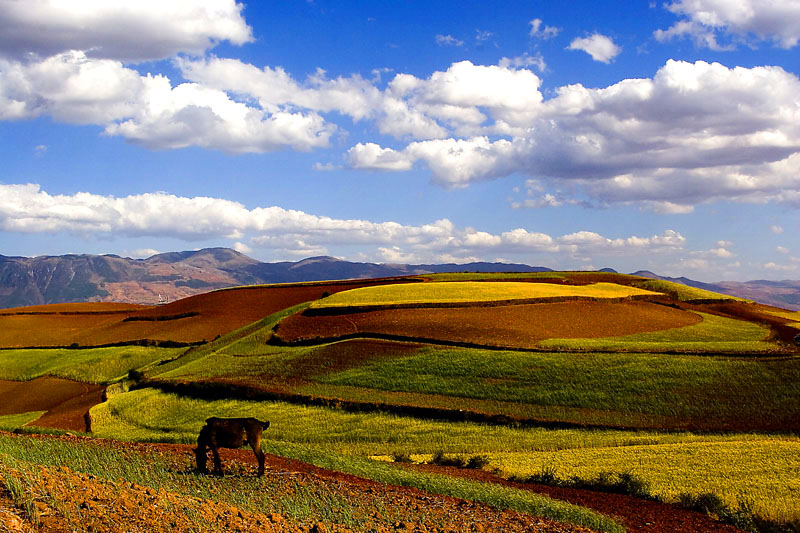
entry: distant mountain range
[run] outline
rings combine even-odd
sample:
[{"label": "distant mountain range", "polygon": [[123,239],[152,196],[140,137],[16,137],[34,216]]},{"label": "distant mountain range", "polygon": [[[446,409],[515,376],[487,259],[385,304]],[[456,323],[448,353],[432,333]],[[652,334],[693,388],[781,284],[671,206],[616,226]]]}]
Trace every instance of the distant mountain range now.
[{"label": "distant mountain range", "polygon": [[638,271],[631,274],[639,276],[670,281],[698,288],[753,300],[757,302],[787,309],[800,310],[800,280],[784,280],[780,281],[756,280],[744,282],[726,281],[711,283],[706,283],[683,277],[676,278],[661,276],[648,271]]},{"label": "distant mountain range", "polygon": [[[92,301],[112,301],[147,304],[169,301],[215,289],[239,285],[382,277],[467,271],[472,272],[544,272],[552,269],[519,264],[477,262],[466,264],[432,264],[410,265],[349,262],[330,257],[314,257],[295,262],[263,263],[228,248],[210,248],[197,251],[163,253],[144,259],[123,258],[115,255],[80,255],[42,256],[33,258],[0,256],[0,308],[56,303]],[[703,283],[685,278],[667,278],[645,270],[633,274],[656,279],[663,279],[714,291],[748,298],[764,303],[792,309],[800,309],[800,281],[767,281]]]}]

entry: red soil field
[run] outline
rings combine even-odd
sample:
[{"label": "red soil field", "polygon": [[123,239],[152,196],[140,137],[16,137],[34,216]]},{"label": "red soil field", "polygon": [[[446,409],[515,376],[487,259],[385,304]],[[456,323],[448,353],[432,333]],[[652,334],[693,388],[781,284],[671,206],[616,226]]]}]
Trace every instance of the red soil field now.
[{"label": "red soil field", "polygon": [[49,377],[42,377],[26,382],[19,382],[0,380],[0,415],[18,414],[34,411],[48,411],[36,421],[35,425],[45,427],[53,427],[78,431],[86,431],[84,415],[91,407],[101,402],[103,386],[82,383],[64,379]]},{"label": "red soil field", "polygon": [[537,342],[549,338],[586,338],[616,336],[687,326],[701,322],[701,317],[697,314],[662,305],[639,301],[622,302],[570,301],[556,303],[513,305],[490,307],[395,309],[327,316],[310,316],[296,314],[282,321],[276,334],[286,343],[319,338],[334,338],[349,334],[366,333],[407,337],[411,339],[428,339],[455,342],[465,342],[490,346],[534,348]]},{"label": "red soil field", "polygon": [[95,303],[68,303],[32,306],[0,309],[0,316],[5,315],[32,314],[99,313],[132,312],[150,308],[149,306],[133,304],[110,302],[97,302]]},{"label": "red soil field", "polygon": [[[0,314],[0,348],[69,346],[74,343],[84,346],[94,346],[145,339],[165,341],[192,342],[208,341],[288,307],[320,298],[324,292],[333,293],[360,287],[397,282],[399,280],[364,280],[299,285],[247,287],[210,292],[179,300],[163,306],[154,307],[99,303],[65,304],[9,309]],[[129,317],[148,318],[155,319],[161,317],[168,320],[149,320],[123,321]]]}]

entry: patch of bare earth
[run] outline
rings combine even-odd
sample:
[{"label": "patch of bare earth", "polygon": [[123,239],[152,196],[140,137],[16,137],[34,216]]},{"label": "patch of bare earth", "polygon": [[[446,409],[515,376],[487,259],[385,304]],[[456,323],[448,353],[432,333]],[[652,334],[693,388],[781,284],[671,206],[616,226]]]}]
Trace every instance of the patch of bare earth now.
[{"label": "patch of bare earth", "polygon": [[0,313],[0,348],[69,346],[74,343],[83,346],[95,346],[146,339],[163,341],[192,342],[209,341],[288,307],[318,299],[325,293],[332,294],[340,291],[399,281],[378,279],[366,281],[362,280],[288,286],[264,286],[244,287],[204,293],[159,306],[134,306],[127,304],[90,303],[74,304],[58,304],[33,308],[20,308]]},{"label": "patch of bare earth", "polygon": [[[0,509],[9,510],[9,522],[17,524],[24,519],[24,527],[37,527],[39,531],[59,532],[76,531],[113,532],[233,531],[282,532],[408,531],[436,533],[469,531],[473,532],[488,531],[577,533],[590,531],[585,528],[564,524],[511,511],[502,511],[486,505],[429,493],[412,488],[387,485],[268,454],[266,461],[265,485],[272,490],[290,490],[294,487],[306,485],[322,486],[344,498],[355,508],[382,508],[368,516],[358,517],[358,525],[324,523],[314,518],[296,520],[284,513],[251,511],[231,504],[148,487],[122,480],[113,481],[59,467],[42,468],[28,479],[36,480],[33,495],[36,517],[32,518],[14,507],[7,492],[0,495]],[[190,446],[180,445],[126,443],[111,441],[93,441],[99,446],[123,447],[143,454],[169,455],[176,468],[190,475],[193,456]],[[222,458],[227,474],[255,479],[255,461],[250,450],[223,450]],[[87,442],[81,438],[28,436],[19,438],[54,438]],[[276,494],[278,503],[282,494]]]},{"label": "patch of bare earth", "polygon": [[101,402],[104,387],[65,379],[50,377],[40,377],[30,381],[21,382],[0,380],[0,415],[6,415],[37,411],[47,411],[34,423],[38,426],[59,428],[76,431],[86,431],[84,415],[91,407]]},{"label": "patch of bare earth", "polygon": [[564,302],[483,307],[392,309],[336,315],[314,316],[296,314],[283,320],[277,332],[280,339],[290,342],[319,338],[331,338],[360,333],[399,336],[411,339],[426,339],[507,347],[535,348],[537,342],[549,338],[589,338],[618,336],[681,327],[698,323],[701,319],[699,315],[679,309],[642,301],[610,302],[577,300]]}]

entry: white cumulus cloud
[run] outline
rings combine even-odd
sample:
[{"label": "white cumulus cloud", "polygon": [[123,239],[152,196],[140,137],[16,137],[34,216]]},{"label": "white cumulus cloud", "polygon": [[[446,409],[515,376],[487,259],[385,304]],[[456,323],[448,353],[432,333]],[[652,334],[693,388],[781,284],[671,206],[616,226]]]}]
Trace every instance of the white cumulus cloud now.
[{"label": "white cumulus cloud", "polygon": [[63,0],[0,0],[0,55],[21,59],[31,52],[43,58],[73,50],[85,51],[90,57],[128,61],[142,61],[169,58],[181,52],[200,55],[223,40],[239,45],[252,41],[252,34],[241,13],[244,6],[232,0],[139,0],[125,3],[96,0],[67,1]]},{"label": "white cumulus cloud", "polygon": [[596,33],[590,36],[582,38],[575,38],[566,49],[573,50],[581,50],[587,53],[596,61],[606,63],[610,63],[615,57],[621,53],[622,49],[614,43],[612,39],[607,36]]},{"label": "white cumulus cloud", "polygon": [[[332,246],[360,246],[372,250],[370,258],[399,263],[411,258],[429,261],[467,261],[478,257],[541,254],[556,260],[596,254],[608,256],[631,256],[680,252],[684,247],[686,238],[672,230],[649,237],[608,238],[588,230],[555,237],[521,227],[496,234],[473,228],[459,228],[446,218],[418,226],[356,219],[337,219],[274,206],[248,209],[238,202],[208,197],[182,197],[164,193],[149,193],[120,197],[80,193],[69,195],[51,195],[34,184],[0,185],[0,231],[20,233],[72,233],[80,236],[133,237],[158,236],[196,242],[211,239],[229,239],[234,248],[245,253],[258,249],[267,249],[283,256],[325,255]],[[149,254],[153,250],[130,252],[138,256]]]},{"label": "white cumulus cloud", "polygon": [[[800,3],[796,0],[678,0],[666,5],[667,9],[682,18],[666,30],[656,30],[654,37],[660,41],[666,41],[674,38],[691,37],[697,45],[717,50],[733,49],[740,43],[756,40],[773,42],[777,46],[787,49],[795,47],[800,39]],[[719,42],[719,37],[724,37],[728,42],[724,44]]]}]

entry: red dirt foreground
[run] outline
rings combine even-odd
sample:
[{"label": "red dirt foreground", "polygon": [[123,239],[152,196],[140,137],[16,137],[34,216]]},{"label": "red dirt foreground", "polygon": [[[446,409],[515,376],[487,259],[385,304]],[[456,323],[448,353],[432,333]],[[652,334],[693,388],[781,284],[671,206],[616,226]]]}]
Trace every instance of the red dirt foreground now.
[{"label": "red dirt foreground", "polygon": [[401,282],[393,279],[366,280],[277,286],[258,286],[221,290],[189,297],[166,305],[153,307],[102,303],[59,304],[8,309],[0,311],[0,348],[71,346],[74,342],[81,346],[95,346],[128,342],[145,339],[189,343],[207,341],[256,321],[285,308],[320,298],[325,291],[330,294],[359,287]]},{"label": "red dirt foreground", "polygon": [[[36,479],[32,497],[41,530],[51,532],[91,531],[96,532],[142,531],[157,532],[209,531],[298,532],[393,531],[440,532],[485,531],[579,533],[587,529],[510,511],[501,511],[486,505],[429,493],[412,488],[391,486],[267,454],[265,481],[268,490],[291,491],[303,485],[322,486],[356,506],[383,502],[386,516],[376,512],[356,528],[309,519],[299,521],[276,512],[260,513],[242,509],[230,504],[171,492],[121,480],[113,481],[59,467],[43,468],[28,479]],[[167,457],[169,463],[179,472],[190,472],[193,458],[190,445],[143,444],[96,440],[96,445],[121,448],[145,455]],[[8,492],[0,491],[0,531],[34,531],[31,519],[21,509],[15,508]],[[255,460],[250,450],[222,450],[227,474],[255,480]],[[33,440],[46,438],[77,442],[88,442],[82,437],[19,437]],[[6,476],[15,474],[13,469],[3,467]]]},{"label": "red dirt foreground", "polygon": [[702,321],[699,315],[679,309],[643,301],[610,302],[577,300],[567,302],[479,307],[396,309],[334,315],[314,316],[296,314],[283,320],[277,332],[278,338],[288,343],[366,333],[409,338],[471,343],[490,346],[534,348],[537,342],[549,338],[587,338],[617,336],[688,326]]}]

